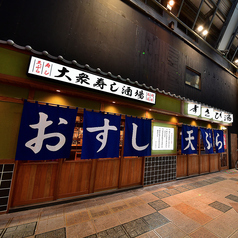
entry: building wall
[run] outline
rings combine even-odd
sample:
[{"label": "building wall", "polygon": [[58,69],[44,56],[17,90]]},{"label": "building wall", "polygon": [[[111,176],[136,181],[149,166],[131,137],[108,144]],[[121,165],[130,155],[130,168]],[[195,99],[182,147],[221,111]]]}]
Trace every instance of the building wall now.
[{"label": "building wall", "polygon": [[[237,132],[237,81],[235,77],[194,48],[189,45],[170,30],[161,25],[131,6],[128,1],[103,0],[81,1],[64,1],[56,2],[52,0],[43,0],[36,5],[32,1],[28,0],[21,2],[14,0],[3,2],[0,7],[0,33],[2,41],[11,39],[19,45],[25,46],[29,45],[36,50],[41,51],[45,50],[55,56],[61,55],[68,60],[76,60],[81,64],[88,64],[94,68],[100,68],[104,71],[127,78],[169,92],[230,112],[234,114],[234,122],[231,131]],[[186,65],[201,73],[201,90],[190,87],[184,83]],[[28,61],[17,62],[12,60],[1,66],[3,73],[11,71],[11,75],[15,74],[13,64],[20,64],[24,68]],[[214,53],[214,58],[221,57]]]},{"label": "building wall", "polygon": [[[235,77],[194,48],[189,45],[170,30],[151,19],[131,6],[128,1],[102,0],[80,1],[64,1],[56,2],[52,0],[42,0],[36,6],[31,0],[21,1],[3,1],[0,7],[0,33],[2,41],[11,39],[18,44],[24,46],[28,45],[39,51],[45,50],[55,56],[61,55],[68,60],[76,60],[81,64],[88,64],[92,67],[117,75],[157,88],[198,101],[202,103],[228,111],[234,114],[234,126],[232,131],[236,133],[237,123],[237,111],[236,107],[237,99],[237,81]],[[185,85],[184,81],[186,65],[201,73],[202,89],[198,90]],[[214,53],[214,58],[223,58]]]}]

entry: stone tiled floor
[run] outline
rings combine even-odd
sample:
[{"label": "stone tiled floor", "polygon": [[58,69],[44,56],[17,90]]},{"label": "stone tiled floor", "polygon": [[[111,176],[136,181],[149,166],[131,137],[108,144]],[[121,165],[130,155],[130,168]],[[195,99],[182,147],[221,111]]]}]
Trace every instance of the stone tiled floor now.
[{"label": "stone tiled floor", "polygon": [[45,238],[104,237],[126,238],[130,237],[151,238],[159,237],[190,238],[224,238],[222,237],[238,238],[238,171],[234,170],[228,170],[216,173],[194,177],[142,188],[125,192],[118,193],[66,204],[19,212],[0,215],[0,237],[6,238],[11,237]]}]

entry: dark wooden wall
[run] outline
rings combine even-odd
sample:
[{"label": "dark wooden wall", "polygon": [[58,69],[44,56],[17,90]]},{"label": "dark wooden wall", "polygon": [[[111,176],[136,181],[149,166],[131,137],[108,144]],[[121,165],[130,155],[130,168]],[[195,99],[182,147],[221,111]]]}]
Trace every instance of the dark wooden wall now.
[{"label": "dark wooden wall", "polygon": [[[230,132],[237,133],[237,81],[235,77],[186,43],[172,32],[153,21],[147,16],[130,6],[127,1],[113,0],[92,0],[88,1],[78,0],[63,1],[43,0],[36,3],[30,0],[19,1],[15,0],[2,0],[0,6],[0,40],[6,40],[11,39],[16,43],[23,46],[29,45],[39,51],[45,50],[55,56],[61,55],[68,60],[76,60],[81,64],[88,64],[94,68],[100,68],[104,71],[130,79],[163,90],[233,113],[235,120]],[[202,89],[198,90],[185,85],[184,78],[186,65],[201,73]],[[221,57],[214,53],[214,58]]]}]

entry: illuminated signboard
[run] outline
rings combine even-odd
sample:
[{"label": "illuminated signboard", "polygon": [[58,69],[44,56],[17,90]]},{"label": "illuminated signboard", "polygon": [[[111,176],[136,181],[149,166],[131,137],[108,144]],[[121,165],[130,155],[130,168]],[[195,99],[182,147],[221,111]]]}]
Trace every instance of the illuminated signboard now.
[{"label": "illuminated signboard", "polygon": [[224,117],[224,113],[223,112],[218,110],[214,110],[213,113],[213,120],[219,121],[223,121]]},{"label": "illuminated signboard", "polygon": [[233,122],[233,114],[231,113],[229,113],[206,106],[201,106],[201,104],[192,102],[185,102],[184,113],[191,116],[204,118],[207,119],[218,122],[231,123]]},{"label": "illuminated signboard", "polygon": [[233,114],[228,113],[224,113],[224,117],[223,121],[227,123],[232,123],[233,121]]},{"label": "illuminated signboard", "polygon": [[201,104],[197,104],[189,103],[188,106],[188,114],[191,115],[196,116],[200,116],[201,112]]},{"label": "illuminated signboard", "polygon": [[152,123],[152,154],[167,154],[176,153],[177,145],[176,146],[177,140],[177,130],[176,126],[163,123],[153,122]]},{"label": "illuminated signboard", "polygon": [[32,56],[30,62],[27,74],[41,77],[46,78],[60,82],[66,83],[91,89],[116,95],[148,103],[155,104],[156,94],[152,92],[139,88],[106,78],[96,75],[87,72],[62,65],[38,58]]},{"label": "illuminated signboard", "polygon": [[212,119],[213,117],[213,108],[207,107],[202,107],[202,111],[201,116],[204,118],[208,119]]}]

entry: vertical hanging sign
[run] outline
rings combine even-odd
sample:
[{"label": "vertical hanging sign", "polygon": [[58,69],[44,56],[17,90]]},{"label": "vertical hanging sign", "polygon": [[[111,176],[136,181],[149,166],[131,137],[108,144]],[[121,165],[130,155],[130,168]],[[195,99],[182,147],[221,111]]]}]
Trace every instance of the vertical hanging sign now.
[{"label": "vertical hanging sign", "polygon": [[88,111],[84,110],[83,134],[82,154],[81,159],[87,159],[108,158],[119,157],[120,128],[121,116],[112,115],[110,114],[106,114],[102,112],[96,113],[98,112]]},{"label": "vertical hanging sign", "polygon": [[23,110],[19,134],[18,141],[16,156],[16,160],[49,160],[63,158],[68,158],[70,155],[71,146],[76,117],[77,113],[77,109],[62,108],[58,106],[41,105],[37,103],[30,103],[25,100]]},{"label": "vertical hanging sign", "polygon": [[203,140],[203,142],[205,149],[205,151],[208,155],[209,154],[213,153],[213,141],[212,130],[210,129],[200,128]]},{"label": "vertical hanging sign", "polygon": [[182,125],[182,139],[181,143],[182,147],[182,153],[185,154],[197,154],[197,146],[198,128],[196,127],[194,127],[186,125]]},{"label": "vertical hanging sign", "polygon": [[214,137],[215,143],[216,153],[221,153],[225,152],[224,147],[224,140],[223,131],[221,130],[214,130]]},{"label": "vertical hanging sign", "polygon": [[125,135],[124,152],[124,156],[150,156],[151,154],[151,121],[150,119],[148,120],[130,117],[126,116],[125,127]]}]

